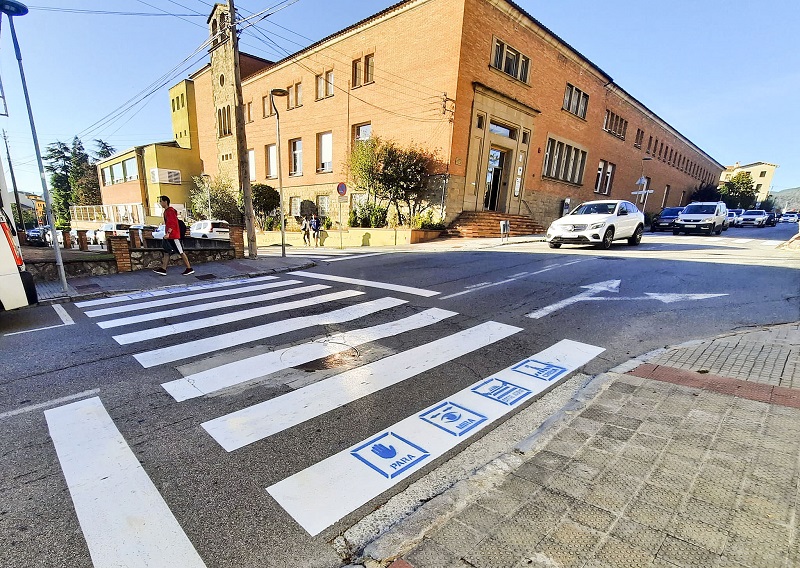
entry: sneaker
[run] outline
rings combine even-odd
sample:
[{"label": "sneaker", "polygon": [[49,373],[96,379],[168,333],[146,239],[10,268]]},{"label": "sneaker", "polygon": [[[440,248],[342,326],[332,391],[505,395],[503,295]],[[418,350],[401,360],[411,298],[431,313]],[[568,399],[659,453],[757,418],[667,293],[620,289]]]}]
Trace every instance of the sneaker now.
[{"label": "sneaker", "polygon": [[156,268],[152,270],[154,271],[153,272],[164,276],[168,273],[162,268]]},{"label": "sneaker", "polygon": [[182,273],[182,275],[189,275],[194,274],[194,270],[191,268],[186,268]]}]

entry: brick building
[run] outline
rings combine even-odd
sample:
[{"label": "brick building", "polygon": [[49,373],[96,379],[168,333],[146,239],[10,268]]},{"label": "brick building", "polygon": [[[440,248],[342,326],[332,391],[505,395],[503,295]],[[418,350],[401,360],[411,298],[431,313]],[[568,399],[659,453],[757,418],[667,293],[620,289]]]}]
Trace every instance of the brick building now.
[{"label": "brick building", "polygon": [[[302,201],[312,201],[323,216],[336,199],[336,184],[347,179],[346,158],[357,139],[372,136],[435,149],[446,166],[445,221],[452,222],[460,212],[489,210],[530,216],[544,226],[561,214],[563,200],[579,201],[602,197],[633,199],[630,193],[644,186],[653,191],[647,202],[647,211],[657,211],[661,206],[686,204],[689,195],[702,184],[716,184],[724,167],[618,85],[611,77],[515,4],[507,0],[406,0],[274,63],[243,54],[240,59],[247,145],[251,181],[277,186],[275,119],[268,100],[271,88],[288,89],[289,96],[275,99],[280,111],[283,185],[289,215],[299,215]],[[226,34],[230,21],[226,5],[216,4],[207,22],[213,39],[209,64],[191,75],[195,93],[199,153],[205,173],[236,180],[237,160],[232,46]]]}]

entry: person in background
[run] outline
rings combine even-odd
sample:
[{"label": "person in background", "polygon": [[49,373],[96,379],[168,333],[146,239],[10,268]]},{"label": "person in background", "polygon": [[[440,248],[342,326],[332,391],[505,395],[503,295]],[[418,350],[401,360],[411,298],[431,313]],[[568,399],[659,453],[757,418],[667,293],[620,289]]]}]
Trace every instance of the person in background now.
[{"label": "person in background", "polygon": [[315,246],[315,247],[319,247],[319,240],[321,225],[321,221],[315,212],[313,213],[310,222],[310,227]]},{"label": "person in background", "polygon": [[310,246],[310,224],[309,220],[308,215],[304,215],[302,219],[301,227],[301,231],[303,236],[303,241],[306,246]]},{"label": "person in background", "polygon": [[182,274],[189,275],[194,273],[187,256],[182,247],[181,240],[184,235],[181,234],[177,212],[174,208],[170,206],[170,198],[167,196],[159,196],[159,202],[164,211],[165,234],[163,240],[164,255],[162,261],[162,266],[153,270],[156,274],[166,275],[171,254],[175,253],[180,255],[186,267]]}]

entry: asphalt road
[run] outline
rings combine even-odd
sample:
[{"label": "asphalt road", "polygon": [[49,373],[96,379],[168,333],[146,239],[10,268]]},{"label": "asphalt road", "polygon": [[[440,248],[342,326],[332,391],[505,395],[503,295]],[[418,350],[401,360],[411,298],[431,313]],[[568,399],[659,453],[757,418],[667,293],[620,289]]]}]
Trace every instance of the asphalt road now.
[{"label": "asphalt road", "polygon": [[[323,260],[305,274],[284,274],[275,279],[95,305],[64,304],[62,314],[50,306],[0,314],[0,468],[3,498],[0,513],[0,566],[111,566],[118,555],[132,566],[333,567],[342,563],[329,542],[413,481],[430,472],[533,399],[523,403],[478,432],[481,414],[459,407],[459,423],[448,427],[452,406],[435,415],[426,410],[566,339],[598,348],[581,370],[593,375],[653,349],[748,327],[800,320],[800,254],[774,248],[794,233],[796,225],[782,224],[770,229],[731,229],[719,237],[647,234],[638,248],[617,242],[609,251],[567,246],[553,251],[540,241],[476,250],[469,243],[423,245],[404,251],[334,262]],[[423,413],[454,441],[434,452],[432,438],[375,437],[401,432],[401,421]],[[260,410],[258,427],[240,413]],[[230,320],[242,311],[262,309],[248,319]],[[92,313],[110,307],[128,311]],[[364,394],[369,381],[380,386]],[[564,373],[546,386],[558,385]]]}]

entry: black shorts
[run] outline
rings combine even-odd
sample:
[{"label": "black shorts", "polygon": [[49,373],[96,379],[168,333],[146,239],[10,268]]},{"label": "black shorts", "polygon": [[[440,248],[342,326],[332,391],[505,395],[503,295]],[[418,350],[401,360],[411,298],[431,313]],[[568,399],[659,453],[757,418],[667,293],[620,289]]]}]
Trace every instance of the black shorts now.
[{"label": "black shorts", "polygon": [[171,254],[182,254],[183,250],[179,239],[168,239],[166,238],[162,240],[162,247],[166,253]]}]

